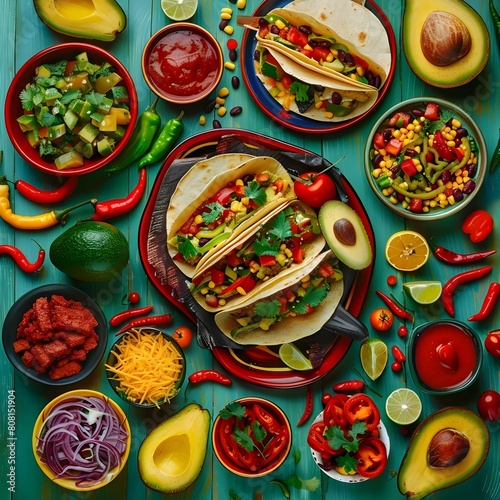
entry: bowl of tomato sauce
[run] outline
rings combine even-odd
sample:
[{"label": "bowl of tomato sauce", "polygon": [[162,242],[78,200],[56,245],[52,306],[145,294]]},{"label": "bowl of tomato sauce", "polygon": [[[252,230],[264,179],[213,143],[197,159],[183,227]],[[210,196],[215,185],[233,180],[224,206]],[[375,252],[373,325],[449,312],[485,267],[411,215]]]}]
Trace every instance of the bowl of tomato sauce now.
[{"label": "bowl of tomato sauce", "polygon": [[457,393],[470,387],[475,381],[481,369],[483,358],[481,339],[477,333],[465,323],[454,320],[436,320],[420,325],[410,334],[407,347],[407,357],[412,378],[422,391],[434,395],[444,395]]},{"label": "bowl of tomato sauce", "polygon": [[156,95],[165,100],[177,104],[189,104],[197,102],[208,96],[218,85],[222,76],[224,65],[221,47],[213,35],[203,28],[195,24],[184,22],[178,22],[166,26],[157,31],[148,41],[143,51],[142,58],[142,73],[147,84]]},{"label": "bowl of tomato sauce", "polygon": [[252,478],[264,476],[271,473],[280,467],[286,459],[290,451],[292,442],[292,435],[290,423],[286,415],[275,403],[263,398],[250,396],[235,400],[221,409],[213,424],[212,437],[213,449],[220,463],[227,469],[238,476]]}]

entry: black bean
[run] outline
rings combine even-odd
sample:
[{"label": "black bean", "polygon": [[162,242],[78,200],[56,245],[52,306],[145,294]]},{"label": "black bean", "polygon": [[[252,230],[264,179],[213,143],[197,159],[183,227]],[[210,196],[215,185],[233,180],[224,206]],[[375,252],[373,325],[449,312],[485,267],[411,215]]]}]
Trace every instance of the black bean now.
[{"label": "black bean", "polygon": [[456,137],[460,139],[468,136],[468,132],[465,128],[461,127],[457,129],[456,133]]},{"label": "black bean", "polygon": [[477,165],[473,163],[469,165],[468,164],[467,169],[469,178],[474,178],[477,172]]},{"label": "black bean", "polygon": [[237,76],[233,76],[231,79],[231,83],[233,88],[235,89],[239,88],[240,82],[239,78]]},{"label": "black bean", "polygon": [[204,109],[205,113],[209,113],[214,110],[216,104],[216,100],[215,99],[211,99],[206,105]]},{"label": "black bean", "polygon": [[414,109],[410,112],[416,117],[420,117],[424,116],[424,110],[416,108],[417,109]]},{"label": "black bean", "polygon": [[383,156],[380,154],[378,154],[373,158],[372,163],[375,168],[379,168],[380,166],[381,161],[383,160]]},{"label": "black bean", "polygon": [[219,120],[215,119],[213,121],[213,127],[214,129],[218,129],[222,128],[221,122]]},{"label": "black bean", "polygon": [[390,129],[385,129],[383,132],[383,137],[386,142],[390,141],[392,137],[392,130]]},{"label": "black bean", "polygon": [[340,61],[344,63],[346,60],[346,55],[347,55],[345,51],[341,49],[338,50],[338,54],[337,56]]},{"label": "black bean", "polygon": [[298,25],[298,30],[305,34],[309,36],[310,35],[312,34],[312,29],[310,26],[306,25],[300,25],[299,27]]},{"label": "black bean", "polygon": [[242,111],[242,107],[240,106],[235,106],[230,110],[230,114],[231,116],[235,116],[239,115]]},{"label": "black bean", "polygon": [[418,155],[419,153],[413,149],[407,149],[405,153],[405,154],[411,158],[412,158]]},{"label": "black bean", "polygon": [[276,25],[272,25],[270,30],[272,34],[279,35],[280,31],[280,30]]},{"label": "black bean", "polygon": [[237,51],[234,49],[230,49],[229,52],[229,59],[233,62],[235,62],[237,59]]},{"label": "black bean", "polygon": [[226,20],[224,19],[220,21],[219,26],[219,30],[223,31],[225,27],[229,24],[229,20]]},{"label": "black bean", "polygon": [[461,190],[458,188],[454,188],[453,191],[453,196],[454,198],[457,202],[462,200],[464,196],[462,190]]},{"label": "black bean", "polygon": [[476,186],[476,184],[474,180],[470,179],[464,184],[463,193],[465,194],[469,194],[473,192]]},{"label": "black bean", "polygon": [[254,61],[255,61],[259,62],[260,60],[260,52],[259,50],[255,50],[254,53]]},{"label": "black bean", "polygon": [[[260,19],[259,17],[258,23],[259,27],[265,27],[269,25],[269,23],[265,18],[261,17]],[[235,3],[234,1],[233,3]]]},{"label": "black bean", "polygon": [[380,87],[382,83],[380,75],[376,75],[373,81],[372,86],[376,87],[374,88],[378,88]]},{"label": "black bean", "polygon": [[342,101],[342,97],[340,93],[335,91],[332,94],[331,98],[331,102],[334,104],[340,104]]},{"label": "black bean", "polygon": [[249,183],[253,181],[254,177],[252,174],[245,174],[243,178],[243,181],[244,185],[248,185]]},{"label": "black bean", "polygon": [[451,174],[449,170],[444,170],[441,175],[441,179],[444,184],[447,184],[451,179]]}]

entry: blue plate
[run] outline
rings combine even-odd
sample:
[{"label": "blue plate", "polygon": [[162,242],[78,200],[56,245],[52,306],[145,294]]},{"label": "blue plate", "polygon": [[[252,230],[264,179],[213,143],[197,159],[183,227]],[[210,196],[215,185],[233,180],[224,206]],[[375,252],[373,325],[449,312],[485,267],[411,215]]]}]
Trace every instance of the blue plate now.
[{"label": "blue plate", "polygon": [[[287,128],[305,133],[315,133],[319,134],[333,132],[345,129],[354,125],[361,121],[375,109],[388,91],[394,75],[396,60],[396,42],[392,26],[382,10],[371,0],[366,0],[365,7],[377,16],[386,29],[392,54],[390,71],[374,105],[364,113],[352,119],[341,122],[332,123],[316,121],[296,113],[285,111],[279,103],[269,94],[255,73],[254,64],[254,54],[256,46],[255,32],[249,29],[245,30],[242,40],[241,52],[242,66],[242,74],[244,81],[251,96],[261,110],[273,120]],[[288,4],[290,0],[264,0],[252,15],[259,16],[264,15],[276,8],[282,8]]]}]

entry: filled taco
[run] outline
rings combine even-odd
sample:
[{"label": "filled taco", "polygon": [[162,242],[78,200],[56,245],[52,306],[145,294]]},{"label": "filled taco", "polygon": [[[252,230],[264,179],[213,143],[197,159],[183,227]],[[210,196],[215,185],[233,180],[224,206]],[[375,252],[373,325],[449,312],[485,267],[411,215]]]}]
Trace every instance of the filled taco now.
[{"label": "filled taco", "polygon": [[363,90],[354,87],[349,83],[320,74],[269,47],[265,47],[259,43],[256,48],[255,59],[255,66],[256,74],[272,97],[281,104],[284,109],[301,115],[313,120],[333,123],[351,119],[362,114],[371,108],[376,102],[378,95],[378,91],[370,86]]},{"label": "filled taco", "polygon": [[[167,213],[167,243],[168,251],[174,262],[185,275],[191,277],[208,262],[221,246],[228,244],[263,217],[282,204],[295,198],[293,187],[293,181],[284,167],[275,159],[268,157],[253,157],[245,159],[245,155],[221,155],[195,164],[182,178],[171,198]],[[214,171],[212,167],[214,163],[224,166],[217,175],[213,175]],[[205,183],[201,178],[204,174]]]},{"label": "filled taco", "polygon": [[191,287],[191,292],[198,303],[208,312],[217,312],[235,306],[257,294],[264,288],[283,279],[297,268],[306,264],[320,253],[326,243],[321,233],[315,210],[299,201],[293,201],[288,204],[280,206],[272,213],[261,219],[261,223],[247,231],[216,254],[208,267],[193,277]]},{"label": "filled taco", "polygon": [[[313,17],[312,12],[309,8],[304,12],[287,8],[275,9],[261,18],[256,38],[264,46],[271,48],[296,61],[326,76],[348,82],[355,88],[365,88],[369,86],[378,89],[383,85],[387,77],[386,70],[366,53],[361,53],[352,41],[342,38],[331,26],[330,20],[338,14],[337,10],[331,7],[322,9],[325,2],[309,2],[314,9],[320,9],[321,17]],[[356,24],[356,18],[345,18],[345,22]]]},{"label": "filled taco", "polygon": [[308,263],[274,284],[265,288],[258,296],[246,301],[235,308],[221,312],[215,315],[216,324],[224,334],[238,344],[247,345],[276,345],[294,341],[316,333],[333,315],[341,299],[343,292],[343,274],[338,268],[338,261],[332,252],[328,251],[319,255]]}]

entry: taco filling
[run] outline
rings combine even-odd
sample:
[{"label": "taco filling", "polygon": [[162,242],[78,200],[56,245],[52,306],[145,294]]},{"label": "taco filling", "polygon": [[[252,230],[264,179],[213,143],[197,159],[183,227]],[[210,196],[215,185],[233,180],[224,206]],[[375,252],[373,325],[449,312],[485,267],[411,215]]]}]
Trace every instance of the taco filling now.
[{"label": "taco filling", "polygon": [[333,283],[343,279],[342,273],[338,268],[338,261],[335,257],[323,262],[298,282],[281,290],[270,296],[234,311],[230,314],[240,326],[231,330],[230,334],[233,339],[243,333],[251,332],[257,329],[267,331],[271,329],[278,323],[287,318],[312,314],[326,298]]},{"label": "taco filling", "polygon": [[306,256],[309,242],[321,235],[317,218],[314,213],[307,213],[301,209],[300,205],[296,204],[287,207],[263,223],[255,233],[230,249],[214,264],[198,275],[194,277],[191,289],[192,294],[199,297],[199,301],[208,308],[213,309],[224,308],[232,299],[245,296],[258,286],[271,280],[294,265],[302,264]]},{"label": "taco filling", "polygon": [[200,204],[186,221],[169,241],[168,243],[177,249],[174,260],[186,262],[194,267],[206,253],[229,238],[236,226],[254,214],[257,209],[274,200],[290,188],[288,180],[268,171],[263,171],[256,174],[249,174],[228,183],[215,194]]}]

